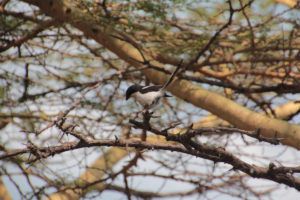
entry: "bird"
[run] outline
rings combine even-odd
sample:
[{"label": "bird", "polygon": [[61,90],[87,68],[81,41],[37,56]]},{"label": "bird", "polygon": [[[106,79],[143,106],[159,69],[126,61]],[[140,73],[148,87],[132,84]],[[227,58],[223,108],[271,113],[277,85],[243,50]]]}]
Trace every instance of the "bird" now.
[{"label": "bird", "polygon": [[182,61],[180,63],[168,80],[164,85],[159,85],[143,86],[138,84],[134,84],[129,87],[126,91],[126,100],[130,99],[132,97],[140,104],[146,109],[151,109],[158,105],[160,100],[164,97],[171,97],[171,96],[167,94],[165,90],[167,87],[173,80],[175,76],[180,68]]}]

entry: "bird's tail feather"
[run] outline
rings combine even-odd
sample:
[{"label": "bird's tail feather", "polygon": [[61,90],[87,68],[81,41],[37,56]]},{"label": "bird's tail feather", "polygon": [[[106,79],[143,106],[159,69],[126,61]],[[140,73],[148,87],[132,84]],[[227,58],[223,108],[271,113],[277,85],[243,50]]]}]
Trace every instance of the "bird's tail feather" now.
[{"label": "bird's tail feather", "polygon": [[162,90],[164,90],[173,80],[175,76],[179,70],[183,62],[183,60],[181,60],[179,64],[175,70],[172,74],[169,79],[164,85],[161,89]]}]

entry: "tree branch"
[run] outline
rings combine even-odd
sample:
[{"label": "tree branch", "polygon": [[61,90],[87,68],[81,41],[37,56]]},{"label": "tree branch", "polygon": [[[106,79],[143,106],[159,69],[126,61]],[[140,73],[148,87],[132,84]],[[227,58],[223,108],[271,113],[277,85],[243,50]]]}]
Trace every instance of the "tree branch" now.
[{"label": "tree branch", "polygon": [[85,143],[77,142],[68,142],[61,145],[49,147],[43,147],[27,148],[8,152],[0,156],[0,160],[28,153],[32,153],[36,157],[29,162],[38,160],[42,158],[44,159],[67,151],[83,148],[104,146],[125,147],[132,147],[137,149],[160,150],[165,150],[182,153],[210,160],[214,162],[223,162],[231,165],[233,170],[239,170],[255,178],[263,178],[287,185],[300,191],[300,179],[293,176],[293,173],[300,173],[300,167],[282,167],[284,166],[277,167],[272,163],[267,167],[262,167],[246,163],[222,148],[208,146],[194,142],[184,136],[170,134],[159,131],[155,129],[150,130],[156,134],[167,136],[166,139],[171,141],[178,142],[178,144],[167,142],[154,141],[156,142],[141,141],[137,139],[101,140],[89,140]]},{"label": "tree branch", "polygon": [[[207,110],[221,118],[242,129],[247,130],[254,130],[261,129],[261,136],[272,138],[276,135],[280,138],[284,138],[281,143],[300,149],[300,127],[280,120],[270,118],[258,113],[252,111],[218,94],[203,89],[197,85],[192,84],[188,81],[178,79],[173,81],[168,88],[173,94],[183,99],[196,106]],[[94,39],[100,44],[114,53],[127,62],[138,68],[143,67],[143,58],[138,50],[132,45],[111,36],[114,31],[111,27],[102,27],[97,20],[87,12],[80,9],[74,1],[66,0],[59,0],[55,1],[51,0],[40,1],[36,0],[23,0],[29,3],[38,6],[43,12],[61,22],[69,22],[75,27],[81,30],[86,36]],[[143,71],[149,80],[156,84],[162,84],[166,82],[167,77],[161,73],[151,69]],[[156,66],[162,66],[157,62],[153,61],[152,64]],[[151,56],[144,55],[148,61]]]}]

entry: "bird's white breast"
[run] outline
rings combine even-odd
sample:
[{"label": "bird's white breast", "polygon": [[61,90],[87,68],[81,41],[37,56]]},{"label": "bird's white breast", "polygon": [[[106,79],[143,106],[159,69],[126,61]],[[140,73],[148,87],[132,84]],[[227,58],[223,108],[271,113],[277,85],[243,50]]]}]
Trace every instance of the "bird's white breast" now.
[{"label": "bird's white breast", "polygon": [[163,96],[163,92],[161,91],[156,91],[154,92],[149,92],[142,94],[144,93],[137,92],[134,94],[133,95],[133,96],[140,104],[144,106],[148,106],[152,105],[155,100],[156,102],[156,99],[161,97]]}]

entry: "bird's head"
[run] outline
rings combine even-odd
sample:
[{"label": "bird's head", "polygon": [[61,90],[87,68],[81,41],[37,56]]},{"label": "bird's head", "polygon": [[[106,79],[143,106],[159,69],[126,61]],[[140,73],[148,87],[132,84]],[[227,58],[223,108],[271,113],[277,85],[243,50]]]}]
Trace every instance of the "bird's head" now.
[{"label": "bird's head", "polygon": [[135,93],[139,91],[142,87],[142,86],[136,84],[134,85],[133,85],[129,87],[128,88],[126,91],[126,100],[127,100]]}]

